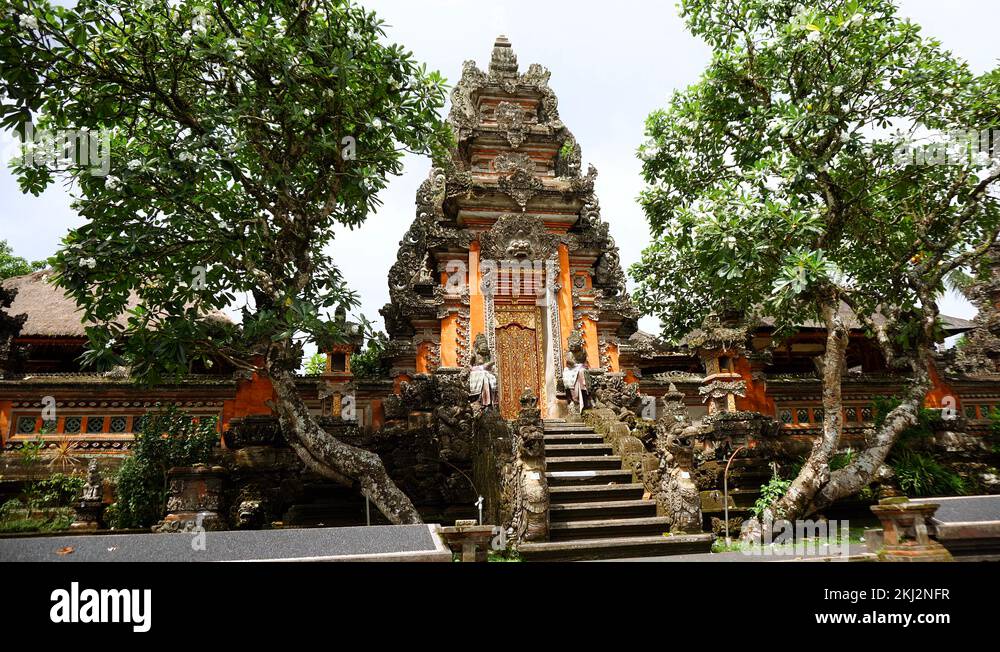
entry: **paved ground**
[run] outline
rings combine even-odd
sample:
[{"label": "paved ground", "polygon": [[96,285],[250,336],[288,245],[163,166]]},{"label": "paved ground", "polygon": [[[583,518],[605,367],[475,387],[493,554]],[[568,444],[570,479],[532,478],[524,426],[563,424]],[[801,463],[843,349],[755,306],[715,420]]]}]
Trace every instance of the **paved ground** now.
[{"label": "paved ground", "polygon": [[[204,550],[195,550],[191,544],[196,541],[194,534],[146,534],[90,535],[0,538],[0,562],[23,561],[104,561],[119,562],[162,561],[173,562],[299,559],[342,555],[435,552],[435,544],[427,525],[385,526],[293,529],[281,530],[204,532]],[[69,554],[58,554],[71,548]]]},{"label": "paved ground", "polygon": [[[771,562],[790,561],[807,557],[786,554],[766,555],[751,555],[736,551],[737,552],[706,553],[652,557],[645,557],[609,560],[607,561],[640,562]],[[850,544],[850,555],[862,554],[866,552],[864,544]],[[809,555],[813,558],[818,555]]]},{"label": "paved ground", "polygon": [[[1000,521],[1000,495],[990,495],[988,496],[972,496],[912,499],[916,502],[932,502],[940,505],[934,518],[945,524],[974,522],[979,523]],[[795,556],[783,555],[768,556],[746,555],[741,552],[726,552],[724,553],[711,553],[613,560],[617,561],[664,562],[750,562],[787,561],[795,559]],[[866,552],[864,544],[850,544],[850,554],[854,555]]]},{"label": "paved ground", "polygon": [[[21,561],[174,561],[178,562],[301,559],[349,555],[434,553],[434,539],[425,525],[297,529],[254,531],[209,532],[204,534],[204,550],[196,549],[191,544],[197,542],[193,534],[122,534],[0,538],[0,562]],[[923,502],[936,502],[941,505],[935,517],[945,523],[1000,521],[1000,496],[971,496],[967,497],[919,499]],[[757,556],[734,552],[623,559],[618,561],[661,562],[750,562],[787,561],[797,558],[792,555]],[[864,544],[851,544],[850,554],[864,553]]]},{"label": "paved ground", "polygon": [[935,514],[934,518],[943,523],[977,522],[1000,521],[1000,495],[988,495],[986,496],[976,496],[914,499],[915,502],[928,502],[940,504],[939,508]]}]

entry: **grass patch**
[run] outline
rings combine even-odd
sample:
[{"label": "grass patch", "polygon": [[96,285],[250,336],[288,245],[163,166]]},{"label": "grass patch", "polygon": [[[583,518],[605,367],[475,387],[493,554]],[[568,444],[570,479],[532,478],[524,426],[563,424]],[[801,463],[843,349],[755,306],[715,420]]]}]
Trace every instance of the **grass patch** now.
[{"label": "grass patch", "polygon": [[[820,544],[829,543],[829,539],[822,539],[815,537],[806,537],[800,540],[776,544],[762,545],[751,542],[744,543],[738,539],[733,539],[731,543],[727,545],[725,539],[720,537],[712,543],[711,553],[740,552],[745,552],[749,554],[762,554],[766,548],[773,554],[793,554],[796,546],[801,543],[807,550],[814,551]],[[848,527],[848,544],[859,544],[864,542],[864,531],[867,526]],[[823,548],[818,548],[821,552]]]},{"label": "grass patch", "polygon": [[5,512],[3,518],[0,518],[0,533],[54,532],[68,529],[74,519],[73,510],[65,509],[44,509],[40,510],[10,509]]},{"label": "grass patch", "polygon": [[490,550],[488,553],[488,562],[519,562],[523,561],[519,553],[516,550],[508,549],[507,550],[497,551]]}]

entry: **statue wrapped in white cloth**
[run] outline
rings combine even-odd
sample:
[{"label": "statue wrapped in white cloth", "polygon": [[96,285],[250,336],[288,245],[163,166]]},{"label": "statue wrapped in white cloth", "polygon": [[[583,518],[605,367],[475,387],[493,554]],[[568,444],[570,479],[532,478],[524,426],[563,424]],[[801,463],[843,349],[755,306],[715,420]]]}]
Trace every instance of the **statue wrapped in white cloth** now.
[{"label": "statue wrapped in white cloth", "polygon": [[470,398],[478,404],[484,410],[496,406],[498,398],[497,391],[497,379],[494,372],[495,364],[492,360],[488,344],[484,335],[480,333],[475,339],[473,347],[472,364],[470,369],[469,382]]},{"label": "statue wrapped in white cloth", "polygon": [[578,409],[580,414],[590,406],[590,377],[583,340],[578,333],[573,332],[568,339],[567,346],[566,364],[562,376],[563,384],[572,404]]},{"label": "statue wrapped in white cloth", "polygon": [[576,363],[568,356],[566,362],[566,366],[563,371],[563,383],[573,404],[578,407],[580,414],[589,404],[589,389],[587,369],[585,364]]}]

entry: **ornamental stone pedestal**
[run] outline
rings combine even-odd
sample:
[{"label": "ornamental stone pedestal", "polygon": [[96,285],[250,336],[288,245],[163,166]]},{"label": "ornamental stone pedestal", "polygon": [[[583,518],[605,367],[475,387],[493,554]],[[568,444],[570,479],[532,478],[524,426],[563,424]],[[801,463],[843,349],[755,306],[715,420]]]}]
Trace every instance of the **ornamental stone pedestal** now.
[{"label": "ornamental stone pedestal", "polygon": [[167,514],[162,521],[152,528],[157,532],[187,532],[200,527],[208,531],[226,529],[227,524],[223,514],[223,490],[228,473],[224,467],[196,464],[189,467],[173,467],[167,473],[168,487]]},{"label": "ornamental stone pedestal", "polygon": [[934,514],[940,505],[932,503],[911,503],[906,497],[886,498],[870,508],[879,519],[883,527],[883,542],[881,547],[876,553],[880,561],[901,562],[936,561],[953,561],[952,555],[941,544],[929,538],[927,522]]},{"label": "ornamental stone pedestal", "polygon": [[737,359],[746,355],[749,333],[744,323],[736,316],[727,314],[724,318],[713,312],[705,318],[701,327],[693,330],[681,340],[682,346],[691,353],[699,357],[705,369],[705,375],[698,393],[706,404],[708,416],[724,412],[732,413],[737,411],[736,398],[746,396],[746,381],[736,369],[735,363]]},{"label": "ornamental stone pedestal", "polygon": [[488,562],[488,551],[490,542],[494,535],[494,525],[479,525],[475,519],[469,520],[457,520],[455,526],[440,527],[440,531],[446,543],[453,552],[461,552],[461,562]]}]

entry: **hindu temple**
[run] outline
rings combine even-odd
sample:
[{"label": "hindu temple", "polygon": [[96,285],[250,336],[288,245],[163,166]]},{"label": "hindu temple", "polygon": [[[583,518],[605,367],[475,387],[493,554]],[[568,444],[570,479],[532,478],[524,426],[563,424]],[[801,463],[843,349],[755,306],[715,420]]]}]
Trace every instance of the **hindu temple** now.
[{"label": "hindu temple", "polygon": [[[508,39],[496,38],[486,71],[468,60],[453,91],[449,122],[456,140],[451,156],[436,163],[416,194],[416,211],[388,275],[390,302],[381,309],[387,336],[380,374],[356,375],[350,361],[363,345],[361,336],[329,350],[324,372],[299,377],[297,387],[329,433],[379,454],[392,477],[430,522],[476,517],[500,526],[528,557],[564,559],[707,550],[713,536],[737,528],[777,465],[795,464],[822,431],[822,383],[814,361],[824,350],[825,332],[821,324],[803,323],[792,337],[778,337],[771,323],[747,323],[739,316],[716,311],[679,343],[669,344],[636,328],[639,314],[629,297],[618,250],[595,193],[596,168],[583,169],[581,145],[561,119],[549,71],[535,63],[522,70]],[[86,340],[79,310],[40,272],[4,281],[0,299],[0,493],[13,494],[28,475],[17,457],[28,442],[42,442],[43,452],[69,451],[82,471],[96,458],[107,477],[127,454],[146,414],[167,402],[219,425],[215,507],[219,522],[235,528],[366,523],[371,518],[357,492],[313,476],[286,445],[268,404],[274,393],[267,379],[218,364],[153,387],[134,383],[126,367],[101,374],[81,368],[78,359]],[[926,407],[951,410],[925,445],[976,482],[983,493],[1000,493],[992,415],[1000,405],[998,322],[1000,266],[997,262],[993,279],[973,291],[980,312],[975,321],[943,318],[943,336],[965,336],[965,345],[938,351]],[[844,315],[852,326],[843,385],[845,441],[860,442],[878,417],[878,402],[901,393],[907,379],[889,366],[855,318]],[[723,476],[727,460],[752,440],[765,442],[756,457],[737,460],[727,481]],[[113,501],[113,487],[105,486],[104,501]]]}]

